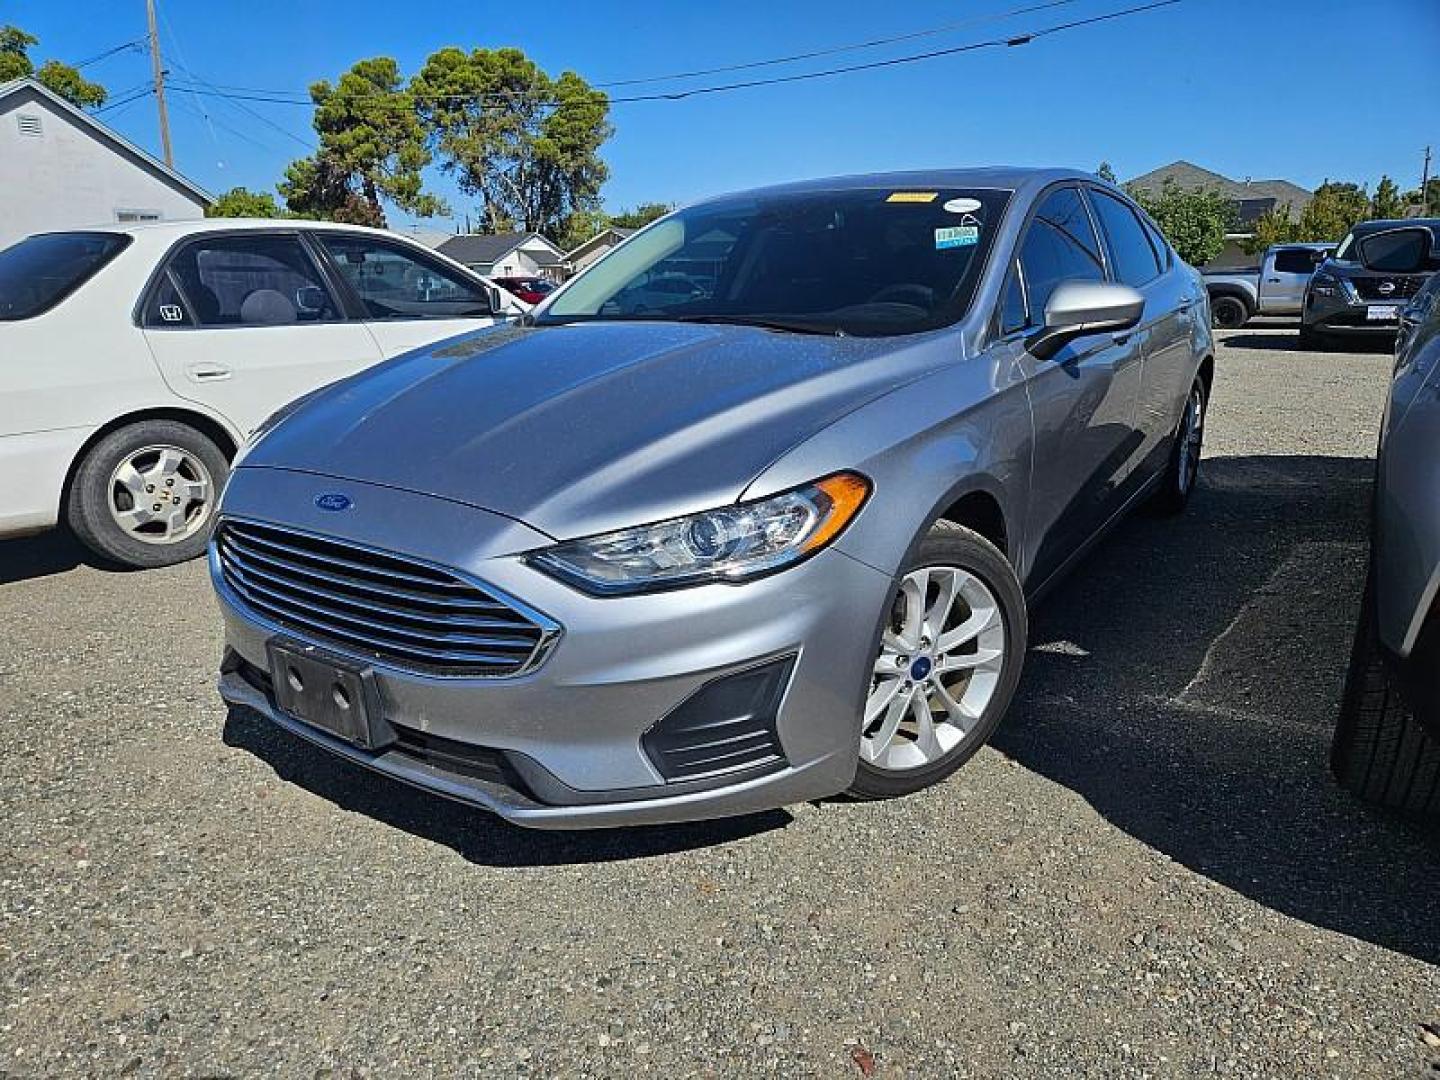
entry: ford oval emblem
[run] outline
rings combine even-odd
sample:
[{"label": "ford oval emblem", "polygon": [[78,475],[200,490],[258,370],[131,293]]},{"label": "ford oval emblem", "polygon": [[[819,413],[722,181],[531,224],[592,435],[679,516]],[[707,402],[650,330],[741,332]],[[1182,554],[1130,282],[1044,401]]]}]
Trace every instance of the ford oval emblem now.
[{"label": "ford oval emblem", "polygon": [[352,499],[341,493],[326,493],[318,496],[314,500],[317,507],[324,511],[337,512],[350,509],[353,505]]}]

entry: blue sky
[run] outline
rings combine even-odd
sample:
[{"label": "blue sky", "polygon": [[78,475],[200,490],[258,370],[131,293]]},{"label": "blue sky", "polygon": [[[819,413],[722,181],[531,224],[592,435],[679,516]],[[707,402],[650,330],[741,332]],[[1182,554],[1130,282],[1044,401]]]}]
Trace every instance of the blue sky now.
[{"label": "blue sky", "polygon": [[[1288,178],[1312,187],[1328,176],[1373,182],[1388,172],[1407,189],[1418,185],[1424,143],[1440,144],[1440,0],[1186,0],[1176,6],[1037,40],[1023,47],[980,51],[870,72],[671,102],[617,104],[612,113],[616,134],[603,150],[612,172],[603,197],[611,211],[643,201],[680,201],[768,182],[858,171],[994,163],[1094,166],[1108,158],[1123,179],[1181,157],[1236,178]],[[369,55],[393,55],[408,74],[439,46],[518,46],[553,74],[569,67],[594,82],[738,63],[926,29],[1024,7],[1028,0],[915,0],[896,6],[817,0],[731,0],[724,4],[626,2],[470,4],[446,0],[303,2],[292,0],[160,0],[162,44],[170,62],[214,84],[298,90]],[[197,97],[170,92],[177,167],[216,193],[237,184],[269,191],[287,163],[312,143],[307,107]],[[0,0],[0,24],[14,23],[42,39],[34,57],[79,61],[144,34],[144,0]],[[885,58],[1021,32],[1131,6],[1142,0],[1076,0],[1049,10],[803,64],[690,81],[690,86]],[[131,49],[85,68],[117,95],[148,79],[148,57]],[[159,153],[154,101],[148,96],[101,117],[135,142]],[[442,175],[433,184],[458,214],[474,207]]]}]

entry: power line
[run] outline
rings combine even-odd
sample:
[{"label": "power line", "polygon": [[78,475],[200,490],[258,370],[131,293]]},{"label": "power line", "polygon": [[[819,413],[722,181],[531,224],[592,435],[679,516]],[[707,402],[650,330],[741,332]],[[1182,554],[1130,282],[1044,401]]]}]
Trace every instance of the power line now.
[{"label": "power line", "polygon": [[[1048,36],[1181,4],[1187,0],[1154,0],[1146,3],[1098,15],[1057,24],[1018,34],[885,59],[807,72],[677,90],[609,97],[597,91],[590,97],[532,102],[535,107],[556,108],[682,100],[687,98],[812,80],[899,66],[991,48],[1017,47]],[[348,96],[332,103],[357,113],[369,108],[409,109],[418,104],[447,101],[478,103],[523,100],[523,94],[423,94],[407,91],[391,97]],[[308,98],[295,97],[293,91],[227,90],[217,89],[193,90],[198,93],[239,101],[251,101],[312,107],[316,104]]]},{"label": "power line", "polygon": [[1049,0],[1047,2],[971,18],[903,34],[878,38],[778,57],[722,66],[644,77],[634,77],[595,83],[596,88],[610,88],[686,79],[780,65],[879,47],[946,33],[975,25],[994,22],[1074,3],[1078,0]]},{"label": "power line", "polygon": [[126,50],[141,51],[146,38],[143,36],[112,47],[99,53],[70,65],[77,70],[85,68]]},{"label": "power line", "polygon": [[115,96],[104,105],[94,110],[95,114],[105,113],[148,96],[153,92],[153,88],[148,81],[146,83],[124,94]]}]

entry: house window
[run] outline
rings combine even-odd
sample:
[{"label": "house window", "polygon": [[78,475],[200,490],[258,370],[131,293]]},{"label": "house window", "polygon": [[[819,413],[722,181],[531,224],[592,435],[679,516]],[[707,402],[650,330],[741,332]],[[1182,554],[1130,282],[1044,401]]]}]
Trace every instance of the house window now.
[{"label": "house window", "polygon": [[123,223],[158,221],[163,218],[159,211],[150,210],[116,209],[116,221]]},{"label": "house window", "polygon": [[43,133],[42,120],[39,115],[31,114],[17,114],[17,121],[19,133],[23,136],[32,137],[41,137]]}]

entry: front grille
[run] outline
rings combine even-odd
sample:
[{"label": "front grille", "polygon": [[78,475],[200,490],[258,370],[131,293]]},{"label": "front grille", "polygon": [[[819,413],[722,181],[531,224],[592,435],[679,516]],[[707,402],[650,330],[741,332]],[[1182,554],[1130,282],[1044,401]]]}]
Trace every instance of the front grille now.
[{"label": "front grille", "polygon": [[[1405,301],[1416,295],[1425,282],[1425,277],[1357,277],[1351,279],[1359,297],[1369,301]],[[1393,286],[1390,292],[1383,291],[1381,287],[1386,284]]]},{"label": "front grille", "polygon": [[519,673],[538,660],[549,635],[548,629],[500,598],[439,568],[332,539],[324,539],[271,526],[230,520],[221,523],[214,540],[222,579],[236,597],[269,621],[312,640],[337,646],[348,652],[403,667],[436,674],[500,677]]}]

